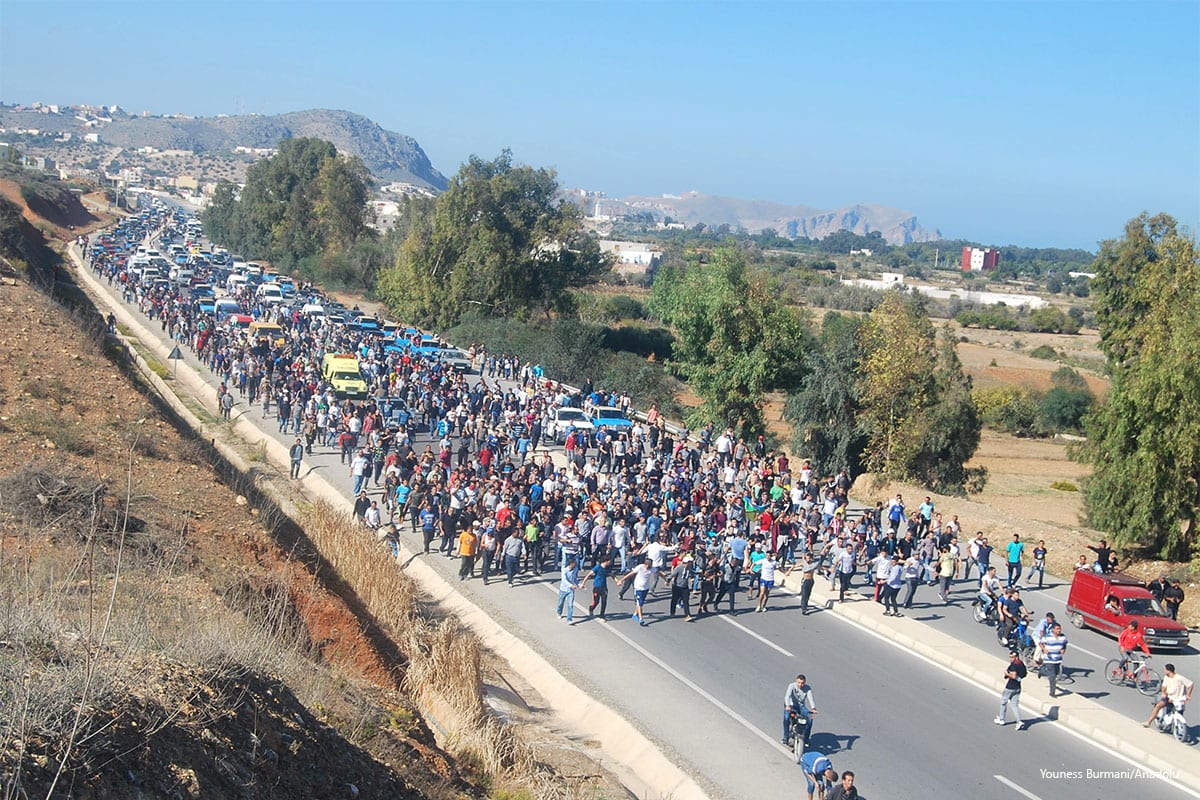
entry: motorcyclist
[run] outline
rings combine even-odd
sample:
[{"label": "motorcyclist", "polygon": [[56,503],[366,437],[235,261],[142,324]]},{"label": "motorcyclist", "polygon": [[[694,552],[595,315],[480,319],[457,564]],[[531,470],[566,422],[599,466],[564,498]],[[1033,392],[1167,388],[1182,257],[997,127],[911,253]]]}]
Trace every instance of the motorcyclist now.
[{"label": "motorcyclist", "polygon": [[807,683],[805,674],[798,674],[793,682],[789,684],[785,693],[782,735],[781,741],[786,747],[790,745],[791,722],[792,714],[798,714],[808,720],[811,727],[811,717],[817,713],[812,689]]},{"label": "motorcyclist", "polygon": [[996,568],[993,566],[989,566],[985,574],[980,580],[979,600],[983,607],[985,617],[990,613],[998,598],[1000,590],[1000,580],[996,574]]}]

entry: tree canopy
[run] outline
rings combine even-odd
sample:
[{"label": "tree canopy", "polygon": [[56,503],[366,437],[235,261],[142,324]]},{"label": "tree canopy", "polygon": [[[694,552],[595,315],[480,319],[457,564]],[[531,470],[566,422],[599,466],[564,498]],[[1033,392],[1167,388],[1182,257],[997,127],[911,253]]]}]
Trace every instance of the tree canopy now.
[{"label": "tree canopy", "polygon": [[762,407],[764,392],[795,387],[804,372],[803,354],[812,337],[797,310],[787,307],[763,277],[748,270],[743,253],[733,247],[719,247],[705,260],[698,254],[691,255],[686,266],[661,268],[655,280],[649,308],[676,331],[670,366],[691,385],[704,402],[690,417],[691,424],[711,422],[738,427],[744,434],[762,434],[765,429]]},{"label": "tree canopy", "polygon": [[408,206],[407,235],[394,264],[381,273],[377,292],[403,320],[445,329],[472,311],[525,319],[537,314],[570,311],[574,299],[568,290],[592,281],[608,268],[609,262],[600,252],[598,242],[583,230],[578,206],[558,201],[556,176],[552,170],[513,165],[511,154],[506,150],[492,162],[472,157],[451,180],[448,189],[431,204],[415,204]]},{"label": "tree canopy", "polygon": [[293,268],[307,259],[333,258],[350,250],[369,231],[366,224],[368,173],[359,158],[339,155],[332,143],[314,138],[295,138],[282,141],[276,154],[251,165],[239,197],[236,187],[227,181],[219,182],[209,207],[201,214],[206,233],[211,239],[251,257],[267,259],[282,267]]},{"label": "tree canopy", "polygon": [[1127,224],[1124,239],[1105,241],[1093,267],[1097,275],[1092,285],[1103,350],[1108,356],[1113,379],[1110,393],[1086,420],[1087,440],[1078,455],[1095,469],[1083,486],[1091,523],[1109,532],[1119,545],[1143,547],[1166,559],[1186,560],[1198,550],[1197,515],[1200,505],[1200,259],[1194,238],[1179,233],[1175,220],[1166,215],[1142,215]]},{"label": "tree canopy", "polygon": [[963,370],[948,332],[939,345],[932,325],[916,301],[893,291],[866,318],[858,337],[862,355],[858,389],[862,410],[859,422],[868,433],[863,460],[867,469],[894,479],[915,481],[936,491],[959,494],[983,476],[973,474],[964,466],[978,447],[982,425],[971,394],[971,381]]},{"label": "tree canopy", "polygon": [[861,411],[858,380],[861,355],[858,339],[862,322],[860,318],[831,312],[824,317],[817,347],[810,348],[804,353],[805,374],[796,392],[789,397],[784,413],[795,431],[794,451],[807,456],[818,469],[830,475],[844,467],[854,476],[862,472],[862,456],[866,446],[866,437],[859,415]]}]

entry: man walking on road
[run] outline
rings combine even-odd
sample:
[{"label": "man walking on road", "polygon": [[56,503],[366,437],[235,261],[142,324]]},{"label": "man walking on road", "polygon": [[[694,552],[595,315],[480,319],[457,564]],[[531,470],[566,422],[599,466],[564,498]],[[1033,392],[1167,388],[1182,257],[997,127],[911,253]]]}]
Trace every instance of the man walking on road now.
[{"label": "man walking on road", "polygon": [[1007,587],[1011,588],[1017,586],[1022,573],[1022,560],[1025,547],[1024,543],[1020,541],[1020,535],[1014,533],[1011,542],[1006,546],[1007,562]]},{"label": "man walking on road", "polygon": [[1011,703],[1017,731],[1024,730],[1026,724],[1020,719],[1019,702],[1021,690],[1021,681],[1027,676],[1027,669],[1017,650],[1011,650],[1010,655],[1010,661],[1004,674],[1006,683],[1001,695],[999,715],[993,720],[994,724],[1003,725],[1007,724],[1007,709]]},{"label": "man walking on road", "polygon": [[1063,658],[1068,644],[1067,638],[1063,633],[1060,623],[1055,622],[1051,624],[1050,633],[1042,637],[1039,642],[1039,647],[1042,653],[1043,664],[1040,673],[1046,676],[1049,682],[1049,697],[1054,698],[1058,695],[1057,681],[1062,669]]},{"label": "man walking on road", "polygon": [[305,453],[305,449],[300,438],[297,438],[290,449],[291,468],[289,476],[293,479],[299,479],[300,477],[302,460]]}]

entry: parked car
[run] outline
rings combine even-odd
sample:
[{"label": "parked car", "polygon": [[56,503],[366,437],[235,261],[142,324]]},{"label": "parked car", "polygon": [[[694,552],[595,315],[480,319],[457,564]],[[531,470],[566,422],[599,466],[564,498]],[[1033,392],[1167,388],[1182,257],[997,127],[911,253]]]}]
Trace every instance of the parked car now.
[{"label": "parked car", "polygon": [[[1148,646],[1154,649],[1181,649],[1189,644],[1189,633],[1187,627],[1162,613],[1152,594],[1138,578],[1124,573],[1100,573],[1089,570],[1075,570],[1067,601],[1068,618],[1076,628],[1088,627],[1115,636],[1132,621],[1136,620],[1141,628]],[[1116,599],[1119,611],[1112,610],[1108,604],[1111,597]]]}]

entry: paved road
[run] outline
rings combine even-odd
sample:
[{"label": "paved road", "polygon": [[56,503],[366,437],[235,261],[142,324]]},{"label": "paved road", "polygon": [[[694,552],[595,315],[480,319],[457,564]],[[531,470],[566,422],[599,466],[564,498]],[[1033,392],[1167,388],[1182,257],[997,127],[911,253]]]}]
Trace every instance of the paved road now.
[{"label": "paved road", "polygon": [[[805,671],[816,688],[819,709],[814,746],[831,754],[837,769],[855,769],[865,798],[887,798],[945,791],[982,798],[1111,798],[1134,787],[1146,798],[1183,796],[1179,791],[1155,780],[1050,780],[1039,771],[1112,770],[1127,766],[1054,723],[1042,722],[1021,733],[990,724],[997,708],[994,694],[964,681],[833,614],[798,615],[794,597],[784,594],[768,614],[745,613],[750,603],[739,597],[742,614],[710,617],[691,624],[666,618],[668,601],[662,595],[649,603],[652,624],[642,629],[627,617],[633,604],[613,599],[614,613],[608,623],[583,620],[571,627],[554,616],[555,576],[525,577],[511,590],[500,580],[485,588],[477,579],[460,585],[463,591],[587,690],[626,716],[669,752],[716,797],[792,800],[804,786],[798,769],[778,743],[783,690],[797,671]],[[971,621],[965,601],[960,608],[914,609],[932,625],[995,653],[998,673],[1006,661],[989,630]],[[334,448],[324,448],[305,463],[350,496],[351,479]],[[1145,700],[1131,690],[1109,694],[1111,686],[1082,676],[1074,689],[1099,693],[1127,713],[1144,713]],[[234,408],[283,444],[293,437],[277,434],[277,424],[243,401]],[[1098,655],[1112,651],[1113,644],[1096,634],[1071,630],[1072,639]],[[455,577],[458,564],[437,555],[426,557],[444,576]],[[185,361],[205,375],[215,394],[217,382],[185,348]],[[418,537],[404,529],[405,545],[419,550]],[[1071,665],[1099,667],[1076,656]],[[587,612],[581,591],[576,614]],[[1164,747],[1179,746],[1164,737]]]}]

